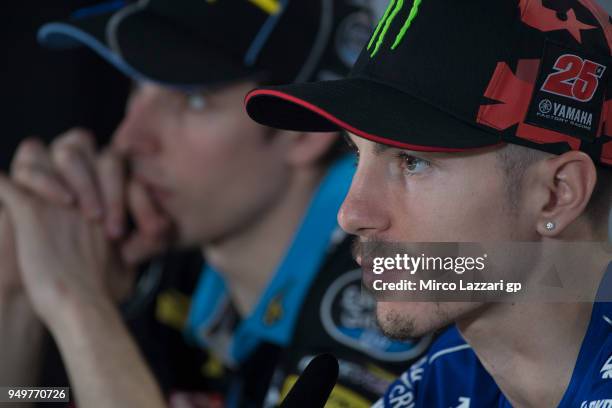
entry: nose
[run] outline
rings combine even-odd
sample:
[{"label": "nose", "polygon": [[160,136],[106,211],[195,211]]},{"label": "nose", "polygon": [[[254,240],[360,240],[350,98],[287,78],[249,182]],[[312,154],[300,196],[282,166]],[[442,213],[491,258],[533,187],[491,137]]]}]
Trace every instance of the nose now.
[{"label": "nose", "polygon": [[113,136],[113,146],[116,150],[125,154],[152,154],[158,152],[161,146],[161,142],[159,132],[164,127],[159,124],[163,113],[156,111],[154,96],[151,92],[147,92],[144,90],[138,90],[130,97],[124,118]]},{"label": "nose", "polygon": [[379,236],[390,228],[390,219],[385,209],[384,194],[380,183],[376,183],[373,179],[361,174],[359,169],[354,177],[351,187],[338,213],[338,222],[342,229],[350,234],[359,236],[365,238]]}]

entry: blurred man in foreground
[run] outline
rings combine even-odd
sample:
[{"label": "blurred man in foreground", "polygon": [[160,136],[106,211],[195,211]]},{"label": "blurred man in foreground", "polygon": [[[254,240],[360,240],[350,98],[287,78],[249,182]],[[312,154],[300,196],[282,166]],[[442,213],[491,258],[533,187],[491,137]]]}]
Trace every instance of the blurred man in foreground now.
[{"label": "blurred man in foreground", "polygon": [[[206,264],[191,306],[186,332],[213,356],[206,364],[205,393],[198,396],[203,405],[258,406],[275,404],[314,354],[331,351],[341,359],[341,377],[331,399],[341,406],[364,407],[380,396],[394,371],[423,352],[428,341],[393,342],[380,334],[371,316],[373,303],[359,297],[359,274],[349,257],[349,244],[337,230],[336,213],[350,183],[353,164],[339,153],[337,131],[322,137],[305,132],[279,132],[253,123],[241,108],[244,94],[255,85],[340,76],[352,62],[365,38],[370,17],[363,6],[336,1],[278,3],[263,1],[208,2],[159,0],[127,6],[116,11],[97,9],[77,13],[77,21],[44,25],[40,33],[41,42],[57,48],[88,45],[137,82],[111,148],[98,155],[89,134],[78,129],[60,138],[49,150],[35,141],[24,142],[13,162],[12,176],[17,185],[1,179],[7,267],[2,276],[13,279],[7,292],[20,300],[7,305],[7,316],[20,316],[21,332],[33,343],[40,337],[36,315],[57,340],[80,406],[164,406],[161,392],[124,325],[112,299],[126,293],[121,277],[129,277],[135,264],[169,247],[200,247]],[[28,384],[29,367],[36,366],[36,345],[16,342],[7,346],[16,360],[1,369],[19,384]],[[133,231],[126,226],[128,212],[137,226]],[[9,239],[14,236],[16,252],[11,252]],[[25,310],[13,314],[15,306]]]}]

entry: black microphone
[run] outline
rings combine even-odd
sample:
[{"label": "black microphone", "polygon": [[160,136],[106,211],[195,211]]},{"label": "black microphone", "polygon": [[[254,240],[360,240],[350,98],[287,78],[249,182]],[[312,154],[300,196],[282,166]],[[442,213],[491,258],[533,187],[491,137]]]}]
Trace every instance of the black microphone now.
[{"label": "black microphone", "polygon": [[337,359],[330,354],[322,354],[317,356],[310,362],[287,395],[280,406],[280,408],[323,408],[325,405],[330,394],[336,383],[338,376],[339,368]]}]

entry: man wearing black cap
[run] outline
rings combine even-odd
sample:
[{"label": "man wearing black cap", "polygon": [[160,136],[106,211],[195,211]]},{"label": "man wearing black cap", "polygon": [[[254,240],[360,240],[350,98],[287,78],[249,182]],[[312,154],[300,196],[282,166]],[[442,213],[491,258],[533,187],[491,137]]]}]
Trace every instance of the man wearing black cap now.
[{"label": "man wearing black cap", "polygon": [[[431,0],[391,1],[349,77],[343,80],[256,89],[247,95],[247,112],[259,123],[284,129],[315,131],[346,130],[360,161],[349,193],[338,215],[342,229],[358,237],[360,250],[372,243],[397,242],[409,243],[474,242],[511,247],[517,241],[525,242],[534,253],[521,253],[500,263],[504,273],[521,272],[529,279],[559,267],[570,272],[571,287],[553,273],[555,293],[583,284],[590,289],[580,301],[550,301],[543,292],[525,302],[511,297],[503,302],[377,302],[377,318],[387,334],[397,337],[414,336],[457,323],[433,343],[428,355],[400,377],[376,406],[395,407],[598,407],[612,404],[612,313],[609,280],[612,274],[611,253],[607,240],[612,191],[612,88],[611,71],[612,19],[594,0],[547,1],[543,0],[463,1]],[[584,253],[585,241],[595,243]]]},{"label": "man wearing black cap", "polygon": [[[192,300],[186,328],[188,336],[214,356],[196,370],[205,373],[203,381],[219,379],[200,400],[234,406],[274,405],[315,353],[331,351],[340,358],[340,380],[332,398],[339,406],[364,407],[379,397],[400,367],[423,352],[429,340],[402,342],[387,340],[377,329],[371,315],[374,302],[359,298],[359,272],[348,255],[349,244],[337,229],[336,213],[354,172],[349,159],[334,157],[335,131],[324,137],[303,132],[284,135],[251,122],[242,107],[244,93],[258,84],[338,77],[353,62],[368,34],[370,17],[361,3],[334,1],[149,1],[109,11],[117,2],[77,12],[71,22],[46,24],[40,31],[40,41],[58,49],[86,44],[138,83],[129,101],[126,117],[114,136],[113,148],[97,158],[90,136],[79,129],[68,133],[47,150],[34,141],[24,142],[13,164],[13,178],[21,185],[58,204],[77,204],[88,218],[99,221],[122,254],[121,261],[130,265],[168,245],[201,247],[207,263]],[[68,209],[48,206],[3,181],[0,195],[15,228],[18,270],[32,307],[57,340],[81,406],[161,406],[161,395],[108,297],[105,283],[115,283],[126,269],[117,266],[103,236]],[[137,226],[133,235],[124,226],[128,206]],[[156,306],[163,316],[176,314],[165,299]],[[161,237],[171,226],[175,237],[168,242]],[[124,178],[126,164],[132,177]]]}]

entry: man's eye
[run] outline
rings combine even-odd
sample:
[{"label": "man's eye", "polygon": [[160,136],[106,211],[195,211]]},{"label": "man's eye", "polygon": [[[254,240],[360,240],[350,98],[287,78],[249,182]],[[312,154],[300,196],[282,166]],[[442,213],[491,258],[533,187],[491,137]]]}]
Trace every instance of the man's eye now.
[{"label": "man's eye", "polygon": [[206,99],[204,96],[200,94],[195,93],[193,94],[189,94],[187,97],[188,107],[192,110],[196,111],[200,111],[202,110],[207,106]]},{"label": "man's eye", "polygon": [[426,160],[419,158],[403,152],[400,152],[398,155],[402,169],[407,173],[411,175],[421,173],[426,170],[432,164]]}]

